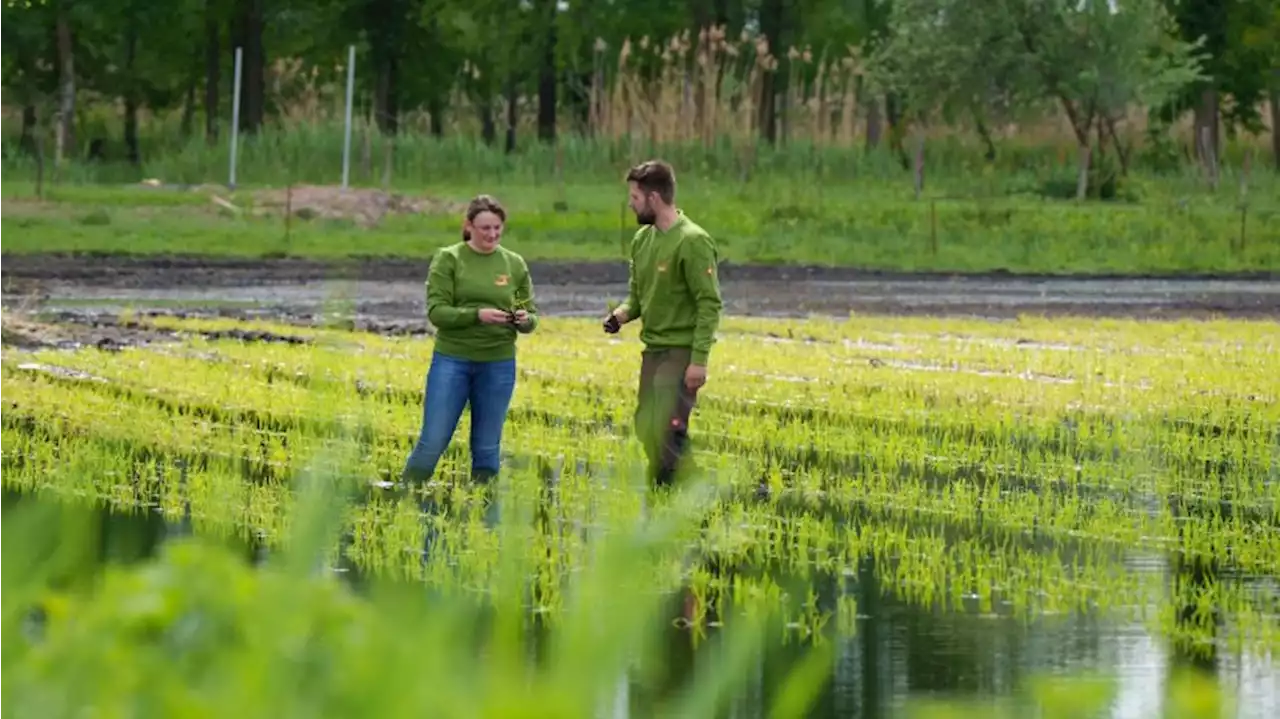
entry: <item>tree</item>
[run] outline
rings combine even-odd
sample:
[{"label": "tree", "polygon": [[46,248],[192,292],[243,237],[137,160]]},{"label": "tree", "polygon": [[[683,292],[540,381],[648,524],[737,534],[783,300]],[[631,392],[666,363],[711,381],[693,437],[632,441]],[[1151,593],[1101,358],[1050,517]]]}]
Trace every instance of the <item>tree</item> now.
[{"label": "tree", "polygon": [[12,101],[16,100],[23,108],[20,148],[25,152],[36,152],[37,134],[42,108],[57,91],[58,75],[56,68],[46,60],[54,54],[52,38],[46,30],[53,21],[54,7],[45,1],[21,0],[7,0],[5,8],[5,21],[2,28],[3,45],[4,49],[2,71],[3,84]]},{"label": "tree", "polygon": [[1224,129],[1229,136],[1239,128],[1256,133],[1262,129],[1259,107],[1267,96],[1276,60],[1274,17],[1277,7],[1273,0],[1165,0],[1165,4],[1177,21],[1182,37],[1189,42],[1200,41],[1205,52],[1204,63],[1205,77],[1187,86],[1159,111],[1161,119],[1168,123],[1186,107],[1194,108],[1197,155],[1206,161],[1220,156],[1220,141]]},{"label": "tree", "polygon": [[[1261,86],[1265,86],[1270,108],[1273,160],[1275,170],[1280,173],[1280,5],[1272,0],[1250,0],[1239,13],[1233,14],[1232,36],[1240,39],[1230,47],[1235,66],[1240,68],[1241,76],[1247,74]],[[1253,98],[1255,107],[1262,93],[1260,89],[1258,96],[1245,94],[1245,102]]]},{"label": "tree", "polygon": [[960,113],[971,115],[988,145],[988,157],[995,156],[995,147],[985,124],[991,114],[1007,115],[1034,104],[1040,97],[1038,80],[1025,61],[1026,53],[1013,17],[1005,13],[1003,0],[897,0],[890,14],[888,36],[871,57],[869,69],[879,84],[903,98],[905,114],[921,123],[936,111],[950,117]]},{"label": "tree", "polygon": [[872,59],[879,81],[910,96],[917,114],[958,105],[985,110],[997,100],[1012,109],[1034,107],[1046,101],[1057,104],[1069,120],[1082,157],[1078,197],[1085,196],[1095,133],[1099,155],[1109,145],[1117,151],[1122,173],[1128,170],[1128,152],[1116,129],[1130,106],[1161,104],[1188,84],[1202,78],[1197,44],[1178,39],[1172,20],[1159,0],[1126,0],[1121,5],[1097,0],[978,0],[961,4],[955,0],[898,0],[891,20],[890,37]]}]

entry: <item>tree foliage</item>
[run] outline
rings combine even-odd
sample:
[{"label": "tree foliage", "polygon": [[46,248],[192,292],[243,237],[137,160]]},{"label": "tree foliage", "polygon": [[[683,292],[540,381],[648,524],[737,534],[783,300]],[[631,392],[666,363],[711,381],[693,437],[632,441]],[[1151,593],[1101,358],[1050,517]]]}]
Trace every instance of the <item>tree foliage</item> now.
[{"label": "tree foliage", "polygon": [[[244,48],[243,129],[249,132],[288,113],[268,97],[288,84],[279,63],[292,60],[339,84],[348,45],[356,45],[360,101],[370,106],[382,130],[396,133],[403,113],[425,109],[436,133],[444,133],[444,117],[463,110],[454,100],[465,97],[493,140],[505,108],[537,102],[540,137],[550,139],[567,116],[557,103],[582,107],[594,84],[611,81],[625,42],[669,43],[677,36],[696,43],[699,27],[717,26],[732,38],[742,33],[767,39],[777,66],[763,77],[759,130],[767,140],[777,138],[771,117],[786,110],[772,103],[794,84],[809,94],[821,69],[840,62],[864,69],[859,108],[873,115],[883,106],[889,124],[968,118],[979,126],[1060,111],[1068,117],[1082,146],[1100,130],[1110,136],[1134,106],[1186,111],[1209,88],[1229,99],[1213,109],[1229,126],[1261,131],[1260,103],[1276,93],[1280,64],[1280,11],[1274,0],[696,0],[177,0],[166,4],[133,0],[7,0],[3,37],[3,83],[11,103],[24,107],[24,116],[64,121],[83,120],[86,102],[156,115],[181,110],[187,130],[193,115],[220,116],[230,105],[235,47]],[[696,52],[681,59],[692,70]],[[208,122],[210,139],[216,136],[216,122]]]}]

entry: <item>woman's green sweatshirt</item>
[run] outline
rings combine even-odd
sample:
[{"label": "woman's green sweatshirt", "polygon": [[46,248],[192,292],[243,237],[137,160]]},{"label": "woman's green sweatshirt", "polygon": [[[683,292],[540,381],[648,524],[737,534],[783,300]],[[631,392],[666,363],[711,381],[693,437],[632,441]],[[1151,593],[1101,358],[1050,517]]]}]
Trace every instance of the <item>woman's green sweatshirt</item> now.
[{"label": "woman's green sweatshirt", "polygon": [[[431,261],[426,287],[428,320],[436,327],[435,348],[440,353],[477,361],[494,361],[514,358],[517,332],[531,333],[539,324],[530,275],[526,262],[520,255],[500,246],[490,254],[479,253],[464,241],[439,249]],[[485,307],[512,312],[522,309],[529,313],[529,325],[518,329],[512,324],[482,324],[477,312]]]}]

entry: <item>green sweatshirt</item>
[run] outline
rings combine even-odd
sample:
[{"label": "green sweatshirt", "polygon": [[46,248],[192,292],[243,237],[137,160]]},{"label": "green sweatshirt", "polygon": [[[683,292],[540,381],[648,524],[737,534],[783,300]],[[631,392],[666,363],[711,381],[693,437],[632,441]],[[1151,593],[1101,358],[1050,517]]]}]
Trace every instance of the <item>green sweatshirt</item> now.
[{"label": "green sweatshirt", "polygon": [[529,270],[522,256],[500,246],[491,254],[480,254],[463,241],[437,250],[430,265],[426,288],[428,320],[436,327],[435,348],[441,353],[477,361],[494,361],[514,358],[517,328],[509,324],[482,324],[477,313],[482,307],[508,311],[525,310],[531,315],[528,326],[520,328],[520,332],[529,333],[536,328],[538,320]]},{"label": "green sweatshirt", "polygon": [[647,225],[637,232],[630,246],[629,271],[629,291],[625,306],[629,321],[643,318],[640,338],[647,348],[691,347],[693,364],[705,365],[715,338],[723,305],[718,281],[716,244],[707,232],[679,211],[677,220],[665,233],[653,225]]}]

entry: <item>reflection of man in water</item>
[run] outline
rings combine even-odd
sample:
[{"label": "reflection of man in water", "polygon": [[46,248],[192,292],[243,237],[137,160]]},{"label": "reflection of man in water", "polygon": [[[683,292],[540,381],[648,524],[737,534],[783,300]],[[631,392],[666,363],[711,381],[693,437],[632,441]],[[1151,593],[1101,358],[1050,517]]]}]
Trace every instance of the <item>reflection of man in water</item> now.
[{"label": "reflection of man in water", "polygon": [[718,282],[716,245],[708,233],[675,207],[676,182],[673,169],[665,162],[654,160],[632,167],[627,176],[630,206],[642,227],[632,240],[629,251],[629,290],[627,300],[605,318],[605,331],[615,334],[624,323],[643,318],[640,338],[644,345],[635,428],[648,456],[650,477],[660,486],[672,482],[687,444],[688,424],[698,391],[706,382],[708,356],[714,341],[723,305]]}]

